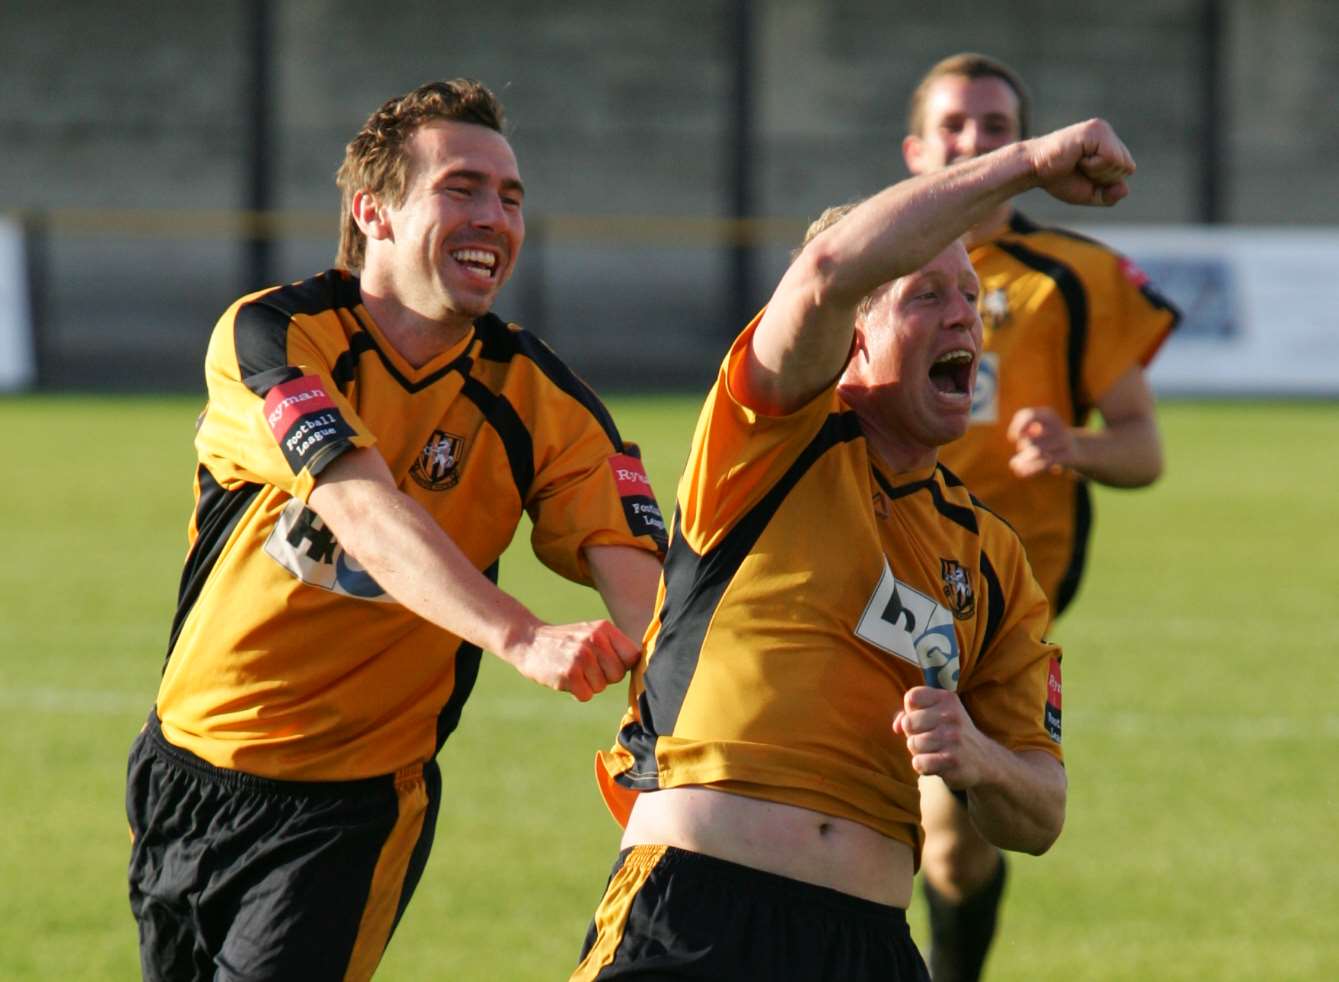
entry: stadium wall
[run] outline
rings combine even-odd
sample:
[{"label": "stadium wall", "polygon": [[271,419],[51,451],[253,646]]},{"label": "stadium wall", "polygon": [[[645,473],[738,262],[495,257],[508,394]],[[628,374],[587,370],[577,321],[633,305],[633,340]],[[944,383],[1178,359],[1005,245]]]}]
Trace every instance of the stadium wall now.
[{"label": "stadium wall", "polygon": [[[671,5],[582,0],[552,6],[508,0],[470,8],[467,30],[448,4],[394,0],[371,6],[340,0],[275,0],[273,4],[273,215],[244,216],[252,123],[247,86],[247,17],[256,4],[12,0],[0,8],[0,47],[8,82],[0,91],[0,208],[23,216],[39,336],[37,378],[46,387],[199,389],[199,360],[213,319],[248,283],[243,242],[258,233],[273,242],[272,279],[297,279],[327,266],[333,252],[337,198],[332,180],[344,143],[379,101],[429,78],[461,74],[481,78],[502,93],[527,186],[531,239],[499,311],[536,329],[601,387],[642,385],[650,363],[664,386],[704,386],[743,306],[760,305],[805,220],[830,203],[867,194],[903,174],[898,151],[906,95],[921,71],[943,54],[966,47],[993,52],[1019,67],[1034,89],[1039,130],[1093,114],[1105,115],[1125,134],[1140,163],[1134,194],[1119,213],[1122,224],[1184,224],[1201,217],[1205,140],[1218,133],[1224,152],[1212,167],[1226,221],[1245,226],[1339,226],[1339,196],[1323,194],[1339,142],[1331,95],[1339,78],[1339,6],[1322,0],[1132,0],[1122,5],[1043,0],[987,5],[951,0],[930,6],[863,0],[697,0]],[[749,141],[753,223],[729,223],[736,13],[743,4],[753,25],[753,129]],[[739,299],[727,271],[737,245],[751,248],[752,274]],[[1075,219],[1043,198],[1023,203],[1040,221]],[[1205,118],[1204,71],[1218,65],[1214,118]],[[1218,13],[1215,58],[1204,51],[1208,11]]]}]

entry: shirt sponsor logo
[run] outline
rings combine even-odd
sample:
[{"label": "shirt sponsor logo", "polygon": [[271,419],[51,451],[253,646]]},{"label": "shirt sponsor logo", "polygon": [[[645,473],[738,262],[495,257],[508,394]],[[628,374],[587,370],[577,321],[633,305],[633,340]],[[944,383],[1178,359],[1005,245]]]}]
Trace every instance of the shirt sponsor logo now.
[{"label": "shirt sponsor logo", "polygon": [[291,499],[285,506],[265,544],[265,552],[304,584],[345,596],[388,603],[395,602],[374,579],[339,543],[317,514],[308,508],[298,499]]},{"label": "shirt sponsor logo", "polygon": [[960,670],[960,655],[953,615],[930,596],[897,580],[885,557],[882,574],[855,628],[856,636],[882,650],[920,668],[925,686],[956,691]]},{"label": "shirt sponsor logo", "polygon": [[1051,739],[1057,743],[1061,743],[1061,711],[1062,697],[1061,664],[1058,658],[1052,657],[1049,664],[1046,702],[1044,720],[1046,730]]},{"label": "shirt sponsor logo", "polygon": [[410,477],[423,488],[433,491],[445,490],[455,486],[459,481],[465,442],[463,437],[436,430],[426,443],[410,470]]},{"label": "shirt sponsor logo", "polygon": [[999,356],[997,352],[983,352],[979,359],[973,392],[970,419],[971,424],[992,424],[998,421],[999,411]]},{"label": "shirt sponsor logo", "polygon": [[971,618],[975,612],[975,598],[970,578],[965,568],[955,560],[941,558],[941,574],[943,593],[955,617],[960,620]]}]

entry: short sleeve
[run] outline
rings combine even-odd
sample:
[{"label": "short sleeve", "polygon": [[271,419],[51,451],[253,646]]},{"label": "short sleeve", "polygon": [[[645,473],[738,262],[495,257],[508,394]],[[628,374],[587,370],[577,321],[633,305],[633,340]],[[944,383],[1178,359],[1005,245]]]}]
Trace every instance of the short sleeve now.
[{"label": "short sleeve", "polygon": [[739,374],[742,370],[761,312],[736,340],[721,365],[717,379],[703,406],[678,492],[679,528],[692,548],[701,553],[711,548],[780,478],[840,404],[835,394],[836,380],[804,406],[785,416],[768,416],[740,399]]},{"label": "short sleeve", "polygon": [[528,429],[533,443],[535,472],[523,503],[533,522],[531,541],[536,556],[549,568],[568,579],[590,586],[592,580],[582,550],[592,546],[623,546],[650,552],[663,559],[667,546],[666,524],[635,444],[623,440],[609,412],[597,395],[536,337],[518,329],[510,340],[519,347],[519,362],[529,367],[515,377],[526,380],[507,392]]},{"label": "short sleeve", "polygon": [[[332,368],[343,338],[323,338],[323,334],[324,318],[296,319],[254,297],[239,301],[221,318],[210,341],[205,368],[209,400],[197,431],[196,444],[200,459],[225,488],[240,483],[269,484],[305,501],[322,469],[349,448],[372,446],[376,440],[333,381]],[[333,311],[323,317],[334,320]]]},{"label": "short sleeve", "polygon": [[1096,405],[1119,378],[1136,366],[1147,367],[1179,319],[1179,311],[1150,284],[1146,274],[1130,260],[1117,254],[1103,252],[1104,263],[1089,286],[1088,295],[1092,307],[1083,367],[1083,383],[1090,402]]}]

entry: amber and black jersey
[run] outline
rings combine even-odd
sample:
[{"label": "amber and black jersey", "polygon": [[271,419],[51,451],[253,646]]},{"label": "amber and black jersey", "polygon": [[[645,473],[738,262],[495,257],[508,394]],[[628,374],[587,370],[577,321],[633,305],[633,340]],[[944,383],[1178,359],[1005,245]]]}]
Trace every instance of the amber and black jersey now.
[{"label": "amber and black jersey", "polygon": [[1015,212],[1005,233],[971,251],[970,258],[981,282],[979,307],[984,327],[984,354],[979,367],[970,428],[964,437],[941,449],[940,457],[984,502],[1018,529],[1032,566],[1058,615],[1074,597],[1083,571],[1091,520],[1091,503],[1086,481],[1070,471],[1018,480],[1007,466],[1015,448],[1005,437],[1014,412],[1029,406],[1049,406],[1075,426],[1082,426],[1112,385],[1134,366],[1147,366],[1179,319],[1179,313],[1129,260],[1094,240],[1067,231],[1037,226]]},{"label": "amber and black jersey", "polygon": [[831,388],[791,415],[770,418],[741,403],[734,394],[753,327],[734,344],[703,410],[681,483],[655,618],[648,632],[647,658],[635,675],[615,747],[597,758],[597,774],[611,812],[623,823],[637,792],[699,784],[803,807],[857,821],[916,847],[920,838],[917,782],[904,741],[890,727],[907,689],[923,683],[957,688],[977,727],[1012,750],[1042,750],[1060,758],[1058,649],[1042,641],[1048,609],[1014,532],[940,465],[909,473],[888,473],[870,454],[857,417]]},{"label": "amber and black jersey", "polygon": [[590,583],[582,547],[615,544],[663,553],[665,530],[634,444],[624,443],[601,401],[544,344],[522,329],[485,314],[456,346],[418,369],[408,364],[385,339],[362,302],[357,278],[335,270],[306,281],[242,297],[221,317],[205,359],[209,401],[197,427],[196,507],[189,526],[189,546],[157,706],[165,739],[218,766],[284,780],[347,780],[384,774],[430,759],[454,727],[477,673],[480,651],[396,604],[339,544],[306,502],[322,469],[350,447],[377,447],[402,491],[427,509],[476,566],[496,579],[497,562],[526,511],[533,521],[532,547],[546,565],[569,579]]}]

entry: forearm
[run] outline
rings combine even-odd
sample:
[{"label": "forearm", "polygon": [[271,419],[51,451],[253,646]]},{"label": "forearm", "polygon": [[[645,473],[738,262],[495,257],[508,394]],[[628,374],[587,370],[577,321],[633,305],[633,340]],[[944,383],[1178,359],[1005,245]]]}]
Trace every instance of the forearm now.
[{"label": "forearm", "polygon": [[967,791],[969,813],[974,823],[985,838],[1000,848],[1038,855],[1046,851],[1058,838],[1063,825],[1067,792],[1067,779],[1063,766],[1048,754],[1038,751],[1016,753],[996,744],[982,780]]},{"label": "forearm", "polygon": [[958,163],[946,169],[900,182],[866,201],[812,244],[820,247],[812,259],[823,292],[852,305],[880,285],[915,270],[939,254],[948,245],[1017,194],[1036,185],[1036,180],[1026,141]]},{"label": "forearm", "polygon": [[1073,469],[1084,476],[1103,485],[1128,488],[1142,487],[1155,482],[1162,473],[1163,461],[1161,442],[1155,419],[1150,415],[1109,422],[1099,430],[1079,429],[1074,430],[1075,454]]},{"label": "forearm", "polygon": [[661,571],[660,561],[653,553],[626,546],[591,546],[584,550],[595,587],[600,594],[613,621],[629,638],[638,641],[642,639],[654,613],[654,603]]},{"label": "forearm", "polygon": [[397,489],[354,471],[319,483],[309,501],[343,547],[391,597],[416,614],[464,640],[511,660],[511,652],[528,643],[542,623],[517,600],[501,590],[479,571],[422,507]]}]

